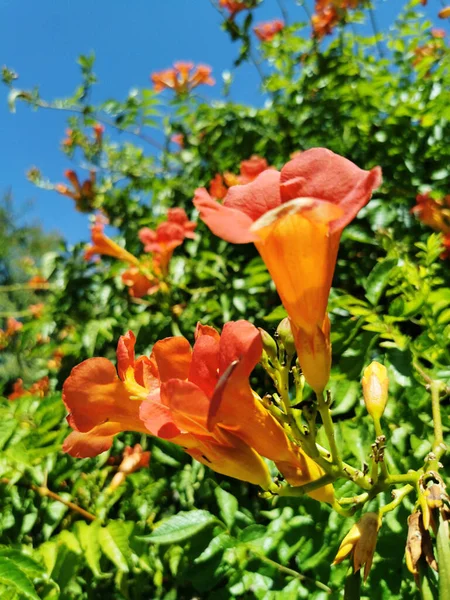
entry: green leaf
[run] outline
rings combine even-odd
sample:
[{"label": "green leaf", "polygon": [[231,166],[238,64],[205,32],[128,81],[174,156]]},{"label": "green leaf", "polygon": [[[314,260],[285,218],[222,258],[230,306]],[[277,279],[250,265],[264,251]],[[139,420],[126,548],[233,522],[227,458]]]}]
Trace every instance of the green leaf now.
[{"label": "green leaf", "polygon": [[131,553],[128,541],[130,533],[130,524],[120,521],[111,521],[107,526],[99,529],[99,541],[103,552],[116,566],[121,572],[129,572],[129,567],[128,560]]},{"label": "green leaf", "polygon": [[386,259],[375,266],[367,278],[365,295],[372,305],[377,305],[378,302],[391,276],[392,271],[398,264],[398,259]]},{"label": "green leaf", "polygon": [[39,600],[39,598],[35,591],[34,587],[30,580],[27,576],[12,559],[0,556],[0,583],[16,589],[17,593],[21,594],[27,598],[34,600]]},{"label": "green leaf", "polygon": [[91,570],[96,577],[100,577],[102,573],[100,565],[101,552],[100,539],[100,531],[101,527],[100,523],[96,521],[89,525],[83,521],[77,521],[75,524],[75,532],[78,538],[80,544],[83,550],[86,561]]},{"label": "green leaf", "polygon": [[216,524],[223,524],[213,515],[205,510],[193,510],[186,512],[183,511],[172,517],[161,522],[149,536],[141,537],[138,539],[160,544],[170,544],[179,542],[187,539],[198,533],[207,527]]},{"label": "green leaf", "polygon": [[220,511],[221,516],[230,530],[234,523],[236,515],[239,505],[238,500],[231,494],[218,486],[215,489],[215,493],[218,504]]}]

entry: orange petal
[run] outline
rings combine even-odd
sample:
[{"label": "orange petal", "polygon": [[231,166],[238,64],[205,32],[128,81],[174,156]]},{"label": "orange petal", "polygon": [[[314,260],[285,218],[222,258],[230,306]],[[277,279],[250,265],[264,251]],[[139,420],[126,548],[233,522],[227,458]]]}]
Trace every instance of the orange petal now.
[{"label": "orange petal", "polygon": [[94,457],[110,449],[115,434],[119,433],[121,429],[109,423],[105,423],[94,428],[90,432],[83,433],[76,431],[72,431],[63,443],[62,450],[75,458],[89,458]]},{"label": "orange petal", "polygon": [[139,417],[139,402],[130,399],[130,395],[125,385],[117,376],[116,371],[111,362],[103,358],[90,358],[74,368],[63,386],[63,400],[70,414],[68,418],[70,425],[75,429],[82,432],[87,432],[99,425],[106,423],[117,425],[117,432],[126,430],[147,432]]},{"label": "orange petal", "polygon": [[211,230],[214,234],[231,243],[247,243],[254,240],[254,235],[249,231],[253,221],[249,216],[240,210],[227,207],[217,202],[211,198],[205,188],[200,188],[195,191],[194,204],[200,214],[201,218]]},{"label": "orange petal", "polygon": [[296,198],[309,197],[320,199],[338,205],[342,210],[341,216],[334,221],[331,226],[331,231],[341,231],[356,215],[361,208],[370,200],[373,190],[379,187],[382,180],[380,167],[376,167],[370,171],[365,171],[347,159],[324,148],[314,148],[301,153],[283,167],[281,174],[281,196],[283,204]]},{"label": "orange petal", "polygon": [[157,365],[161,382],[165,382],[172,378],[183,379],[188,378],[192,354],[191,348],[189,342],[184,338],[180,336],[176,336],[161,340],[155,343],[151,356]]},{"label": "orange petal", "polygon": [[120,379],[124,379],[127,369],[134,366],[135,358],[134,348],[135,346],[136,338],[132,331],[128,331],[124,336],[120,336],[116,352],[117,360],[117,368]]},{"label": "orange petal", "polygon": [[336,261],[339,242],[339,234],[330,235],[328,222],[338,217],[342,213],[341,209],[330,203],[308,198],[302,198],[287,203],[265,215],[253,225],[252,229],[259,237],[255,243],[274,281],[283,304],[294,324],[310,332],[318,325],[322,324],[325,314]]}]

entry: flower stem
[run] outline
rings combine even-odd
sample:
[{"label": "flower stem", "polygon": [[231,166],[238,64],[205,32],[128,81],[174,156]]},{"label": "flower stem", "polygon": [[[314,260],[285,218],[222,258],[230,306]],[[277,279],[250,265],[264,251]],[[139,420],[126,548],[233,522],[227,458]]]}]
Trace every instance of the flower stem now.
[{"label": "flower stem", "polygon": [[392,494],[394,497],[393,501],[384,506],[380,510],[380,514],[383,515],[393,510],[400,505],[405,496],[409,494],[414,488],[412,485],[408,484],[403,487],[399,489],[392,492]]},{"label": "flower stem", "polygon": [[334,428],[329,405],[329,401],[326,400],[324,394],[316,394],[318,406],[318,410],[321,416],[324,428],[330,447],[332,462],[341,472],[343,467],[342,461],[335,439]]}]

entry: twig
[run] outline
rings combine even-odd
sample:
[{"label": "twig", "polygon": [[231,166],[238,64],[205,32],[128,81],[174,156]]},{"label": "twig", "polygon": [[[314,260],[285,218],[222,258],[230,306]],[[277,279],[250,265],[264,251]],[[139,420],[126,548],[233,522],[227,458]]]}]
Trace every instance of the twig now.
[{"label": "twig", "polygon": [[283,0],[277,0],[277,2],[280,8],[280,10],[282,14],[285,25],[288,25],[289,16],[286,8],[284,4]]},{"label": "twig", "polygon": [[285,573],[303,581],[308,581],[327,593],[331,595],[332,591],[331,588],[320,582],[313,579],[285,566],[280,564],[264,555],[259,553],[255,551],[249,547],[248,551],[263,562],[275,568],[280,572]]},{"label": "twig", "polygon": [[[109,127],[115,128],[116,130],[133,135],[153,146],[159,150],[164,152],[164,146],[151,137],[141,133],[138,129],[136,130],[123,127],[103,117],[101,117],[94,113],[89,113],[89,115],[97,121]],[[60,107],[52,105],[52,104],[42,100],[38,100],[33,103],[40,108],[54,110],[60,110],[68,112],[73,112],[85,116],[85,110],[76,106],[68,107]]]},{"label": "twig", "polygon": [[371,21],[372,28],[374,32],[377,50],[379,55],[379,58],[382,59],[384,58],[384,53],[381,45],[379,41],[378,36],[380,35],[376,21],[374,12],[372,7],[370,3],[368,7],[370,21]]},{"label": "twig", "polygon": [[[49,497],[65,505],[72,510],[78,513],[88,520],[93,521],[97,519],[97,517],[74,503],[70,501],[66,500],[56,493],[50,490],[45,486],[38,486],[34,484],[29,484],[22,482],[11,485],[21,485],[30,489],[36,492],[43,497]],[[1,478],[0,483],[8,485],[12,482],[7,478]]]}]

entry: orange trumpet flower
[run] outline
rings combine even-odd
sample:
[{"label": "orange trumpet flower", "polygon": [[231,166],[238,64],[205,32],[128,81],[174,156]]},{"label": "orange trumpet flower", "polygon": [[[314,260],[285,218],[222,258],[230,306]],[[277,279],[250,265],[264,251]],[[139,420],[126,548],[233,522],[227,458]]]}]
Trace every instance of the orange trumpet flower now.
[{"label": "orange trumpet flower", "polygon": [[283,167],[281,173],[275,170],[264,171],[250,184],[231,187],[222,205],[212,199],[204,188],[197,189],[194,201],[202,219],[216,235],[230,242],[237,243],[254,242],[260,253],[274,281],[283,304],[290,318],[296,341],[297,352],[306,379],[317,393],[322,392],[328,380],[331,360],[329,337],[329,323],[326,310],[342,230],[369,200],[372,193],[381,183],[381,171],[378,166],[370,171],[363,171],[346,159],[322,148],[316,148],[301,153]]},{"label": "orange trumpet flower", "polygon": [[283,21],[276,18],[275,20],[258,24],[253,29],[255,34],[261,42],[270,42],[278,33],[282,31],[285,25]]},{"label": "orange trumpet flower", "polygon": [[[263,353],[260,332],[247,321],[226,324],[221,336],[211,327],[198,325],[193,351],[186,339],[177,336],[156,342],[150,358],[144,357],[135,360],[134,353],[135,338],[131,332],[120,338],[117,350],[117,373],[111,362],[101,358],[92,358],[74,368],[63,389],[63,399],[70,413],[68,420],[74,430],[65,441],[64,450],[75,456],[94,456],[109,448],[116,433],[127,430],[149,433],[182,446],[187,453],[217,472],[268,488],[272,485],[268,468],[262,457],[272,459],[290,483],[297,485],[319,478],[323,473],[317,465],[289,440],[283,428],[256,398],[250,387],[248,377]],[[333,502],[333,488],[329,485],[310,494],[320,501]]]},{"label": "orange trumpet flower", "polygon": [[104,223],[98,220],[91,228],[91,238],[92,244],[86,247],[84,256],[85,260],[90,260],[95,254],[110,256],[135,266],[139,266],[139,261],[136,257],[120,246],[110,238],[104,234]]},{"label": "orange trumpet flower", "polygon": [[59,193],[68,197],[72,198],[75,202],[76,209],[81,212],[92,212],[92,203],[95,193],[94,188],[96,180],[96,174],[94,170],[90,170],[90,177],[81,184],[77,174],[72,170],[66,170],[65,173],[66,177],[72,185],[72,190],[66,184],[57,184],[54,189]]},{"label": "orange trumpet flower", "polygon": [[190,62],[179,62],[174,63],[174,68],[168,69],[151,74],[150,78],[153,83],[155,92],[159,92],[165,89],[172,89],[178,94],[190,92],[194,88],[201,84],[210,85],[214,85],[215,81],[211,76],[211,67],[204,65],[199,65],[195,66]]}]

